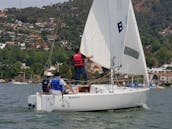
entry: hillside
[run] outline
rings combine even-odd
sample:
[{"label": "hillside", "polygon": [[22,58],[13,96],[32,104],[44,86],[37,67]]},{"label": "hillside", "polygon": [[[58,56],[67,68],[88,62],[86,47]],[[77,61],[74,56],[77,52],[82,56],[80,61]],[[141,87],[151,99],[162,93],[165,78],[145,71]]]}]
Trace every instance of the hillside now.
[{"label": "hillside", "polygon": [[158,66],[165,63],[170,63],[172,60],[172,12],[172,7],[171,9],[172,1],[170,0],[134,0],[134,5],[138,22],[139,28],[141,33],[142,41],[144,45],[144,49],[146,54],[147,62],[149,66]]},{"label": "hillside", "polygon": [[[51,40],[56,40],[55,48],[57,49],[53,55],[52,63],[55,64],[56,61],[65,62],[67,57],[75,47],[79,47],[80,42],[87,16],[92,2],[92,0],[69,0],[69,2],[61,3],[50,6],[46,6],[42,8],[37,8],[33,7],[22,9],[11,8],[5,10],[6,17],[0,17],[0,27],[1,33],[0,38],[0,42],[14,41],[17,45],[18,42],[26,42],[27,51],[21,51],[18,49],[13,49],[9,48],[6,50],[0,51],[2,58],[1,63],[9,66],[10,62],[12,69],[14,63],[17,67],[19,63],[24,62],[33,69],[29,72],[35,73],[39,73],[43,67],[43,63],[45,62],[48,57],[47,51],[37,50],[31,48],[38,46],[51,46]],[[134,7],[139,28],[140,33],[142,40],[146,57],[147,63],[149,67],[160,66],[165,63],[169,63],[172,62],[172,7],[172,0],[133,0]],[[63,45],[63,49],[59,48],[62,42],[68,43],[67,50]],[[14,70],[11,70],[11,76],[13,76]],[[5,56],[10,54],[10,59]],[[19,66],[15,71],[15,73],[19,70]],[[13,55],[13,51],[18,51]],[[8,69],[3,68],[4,72]],[[13,35],[13,37],[9,36]]]},{"label": "hillside", "polygon": [[[139,27],[146,54],[148,55],[147,60],[149,66],[160,65],[164,63],[170,63],[172,60],[172,23],[172,1],[170,0],[133,0]],[[83,29],[86,19],[92,0],[72,0],[63,4],[58,4],[51,7],[48,6],[43,9],[33,8],[28,8],[21,10],[16,11],[13,15],[18,19],[24,22],[37,22],[46,20],[48,18],[53,17],[57,20],[61,14],[61,24],[65,24],[66,27],[58,29],[59,40],[67,40],[72,42],[73,46],[79,45],[80,39],[79,37],[82,33]]]}]

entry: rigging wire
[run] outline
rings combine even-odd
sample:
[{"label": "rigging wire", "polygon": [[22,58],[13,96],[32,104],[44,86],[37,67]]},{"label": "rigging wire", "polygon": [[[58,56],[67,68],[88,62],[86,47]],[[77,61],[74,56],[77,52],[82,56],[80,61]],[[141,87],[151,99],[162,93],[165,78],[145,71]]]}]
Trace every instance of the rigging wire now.
[{"label": "rigging wire", "polygon": [[62,14],[63,9],[63,5],[61,5],[60,12],[60,14],[57,21],[57,27],[56,27],[54,32],[55,36],[55,38],[52,43],[50,53],[47,61],[46,64],[45,64],[43,69],[40,74],[41,74],[43,70],[47,67],[47,65],[51,66],[52,64],[52,58],[51,58],[53,54],[54,46],[56,41],[55,41],[57,38],[57,33],[59,29],[60,22]]},{"label": "rigging wire", "polygon": [[62,16],[63,6],[61,6],[60,10],[60,14],[58,18],[57,24],[57,28],[55,30],[55,38],[53,43],[52,44],[52,45],[49,57],[50,66],[51,66],[52,60],[51,59],[53,52],[55,41],[56,38],[57,40],[57,33],[59,28],[61,17]]},{"label": "rigging wire", "polygon": [[96,83],[109,82],[109,80],[110,79],[106,78],[110,76],[110,73],[107,73],[107,74],[103,76],[96,79],[94,79],[87,81],[75,80],[73,79],[63,78],[64,80],[70,82],[71,83],[76,81],[82,84],[82,83],[87,82],[89,86],[90,85],[94,83],[95,84]]},{"label": "rigging wire", "polygon": [[[90,87],[91,84],[103,84],[101,83],[105,84],[109,84],[109,78],[111,75],[111,73],[109,72],[107,73],[103,76],[100,77],[96,79],[91,79],[93,80],[86,81]],[[123,83],[123,82],[127,82],[125,85],[125,86],[131,84],[132,84],[132,80],[131,79],[133,78],[128,77],[129,78],[124,78],[125,75],[119,76],[116,74],[115,73],[114,80],[114,84],[118,85],[119,86],[124,86]],[[76,81],[80,83],[82,85],[85,81],[71,79],[65,78],[63,78],[64,80],[72,84],[73,83]],[[139,77],[135,77],[137,78],[133,79],[133,81],[138,82],[140,81],[137,81],[143,79],[143,78],[138,76]]]}]

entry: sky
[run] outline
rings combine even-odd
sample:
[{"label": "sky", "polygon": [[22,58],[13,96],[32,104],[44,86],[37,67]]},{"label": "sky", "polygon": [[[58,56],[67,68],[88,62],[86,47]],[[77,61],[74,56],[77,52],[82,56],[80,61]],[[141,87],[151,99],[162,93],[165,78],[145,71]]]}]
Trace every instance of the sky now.
[{"label": "sky", "polygon": [[69,0],[0,0],[0,10],[3,10],[5,8],[9,8],[14,7],[18,8],[33,7],[41,7],[45,5],[50,5],[61,2],[67,1]]}]

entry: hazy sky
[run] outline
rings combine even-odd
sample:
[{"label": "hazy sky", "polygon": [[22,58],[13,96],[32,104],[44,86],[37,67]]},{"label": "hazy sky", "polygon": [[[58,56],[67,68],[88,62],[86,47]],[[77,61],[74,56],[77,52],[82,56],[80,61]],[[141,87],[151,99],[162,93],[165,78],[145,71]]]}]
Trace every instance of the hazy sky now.
[{"label": "hazy sky", "polygon": [[42,7],[44,5],[49,5],[61,2],[67,1],[69,0],[0,0],[0,10],[3,10],[5,8],[9,8],[14,7],[19,8],[32,7],[30,6],[35,7]]}]

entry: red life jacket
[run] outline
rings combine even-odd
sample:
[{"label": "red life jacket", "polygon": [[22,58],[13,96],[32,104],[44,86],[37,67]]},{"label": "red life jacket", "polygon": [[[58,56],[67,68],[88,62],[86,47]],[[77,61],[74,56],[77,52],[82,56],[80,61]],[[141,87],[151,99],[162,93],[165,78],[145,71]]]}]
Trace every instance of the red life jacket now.
[{"label": "red life jacket", "polygon": [[74,66],[84,66],[84,62],[81,54],[79,53],[75,54],[74,53],[73,58]]}]

